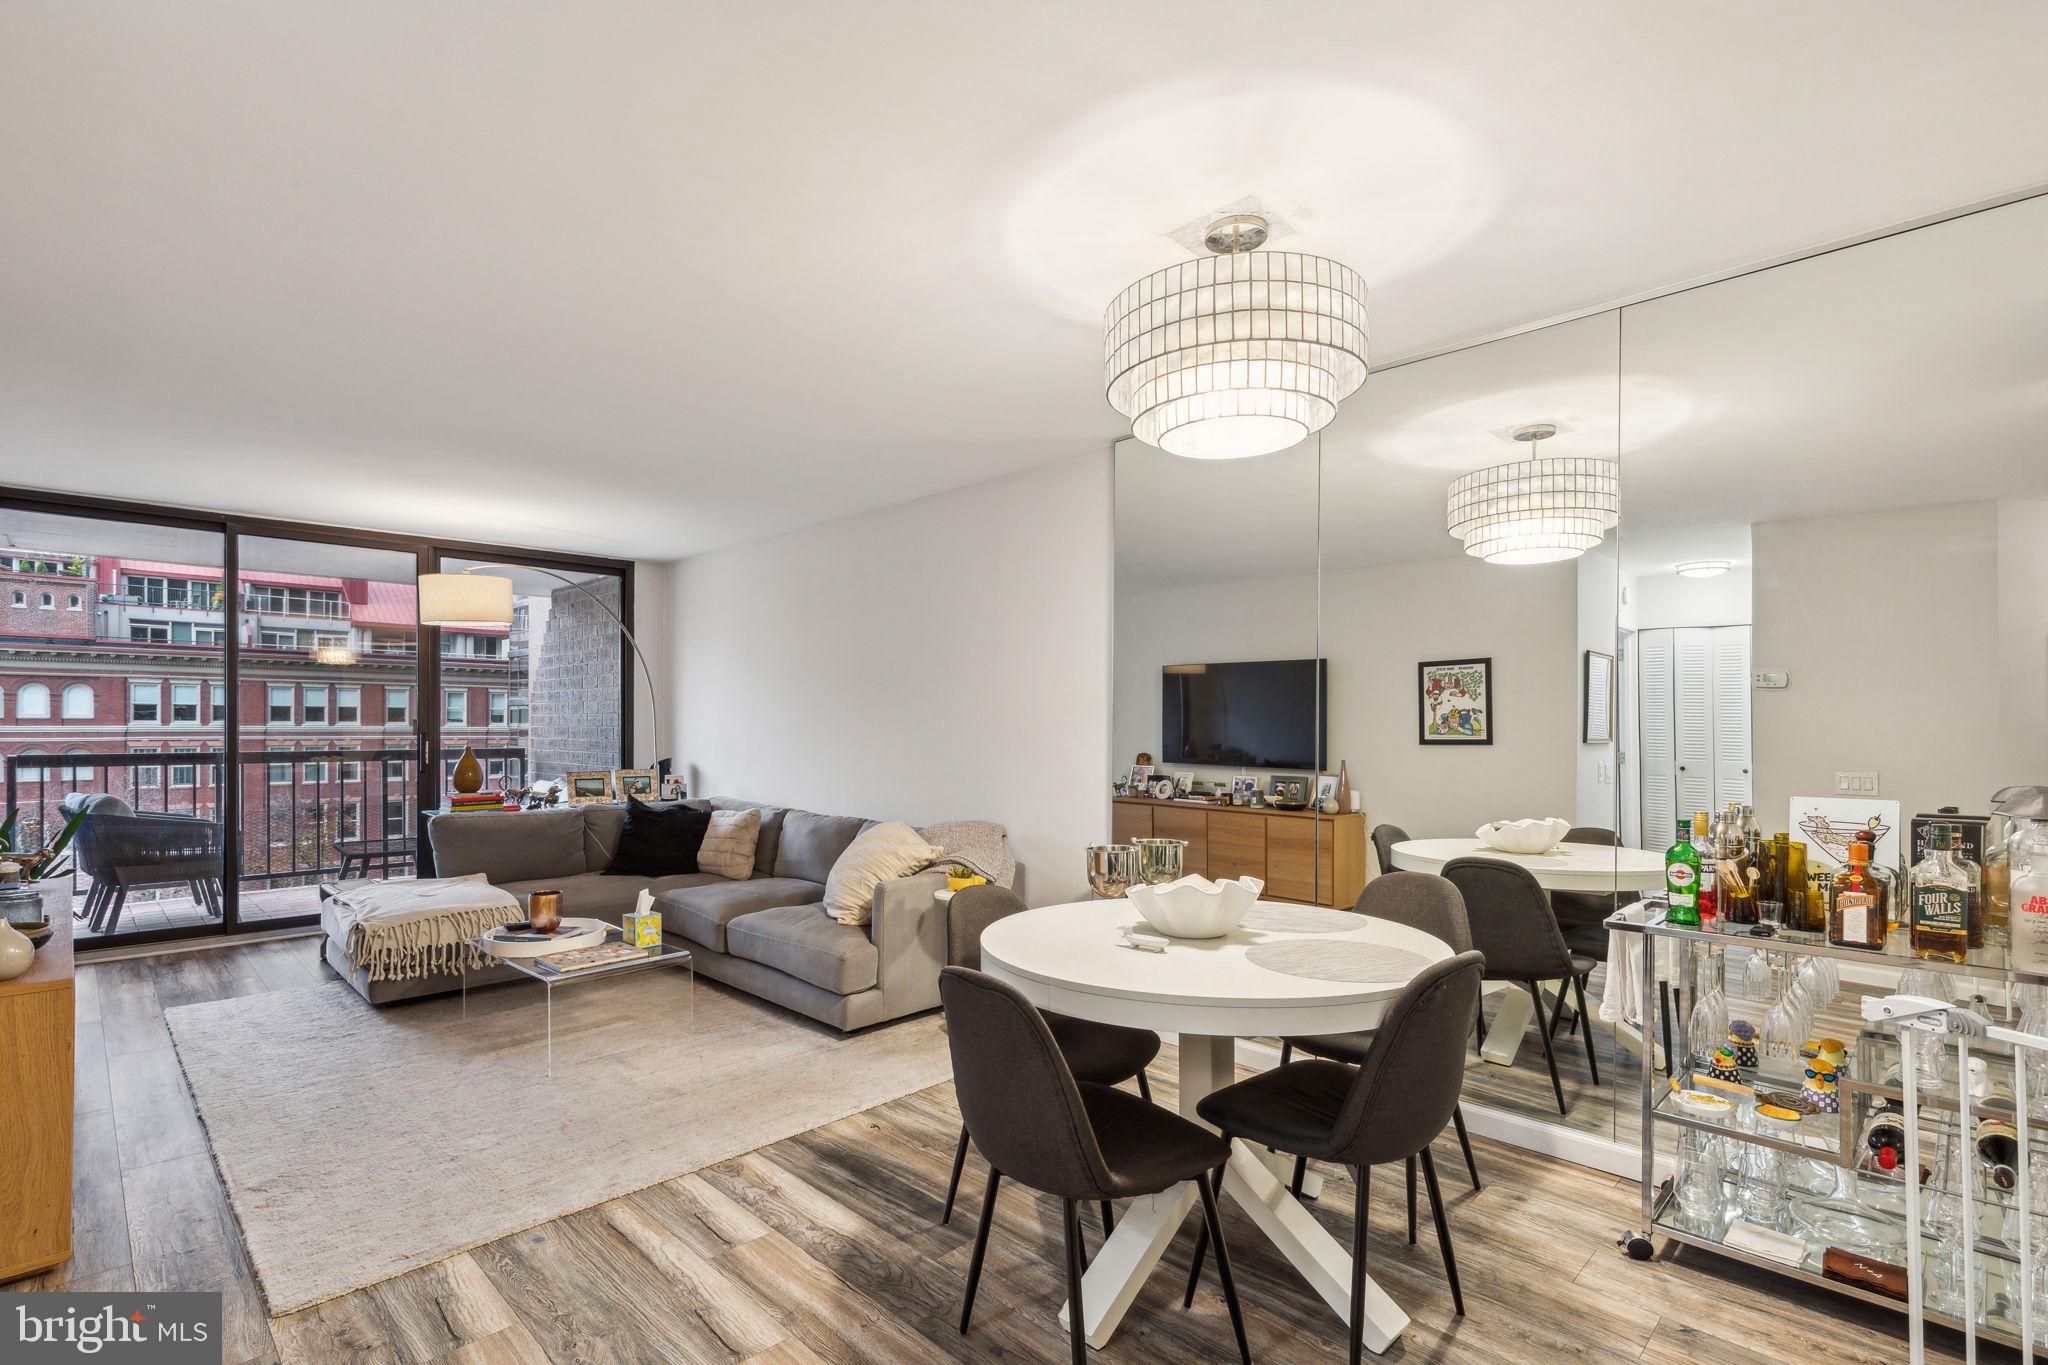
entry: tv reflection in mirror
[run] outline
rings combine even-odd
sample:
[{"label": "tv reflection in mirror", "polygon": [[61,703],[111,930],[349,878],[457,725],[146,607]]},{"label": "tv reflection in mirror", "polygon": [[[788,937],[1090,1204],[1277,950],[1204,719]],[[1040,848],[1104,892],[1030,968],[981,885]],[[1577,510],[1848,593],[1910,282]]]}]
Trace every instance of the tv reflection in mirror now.
[{"label": "tv reflection in mirror", "polygon": [[1302,659],[1165,665],[1162,671],[1162,763],[1270,769],[1319,770],[1327,766],[1327,730],[1319,700],[1327,691],[1327,660]]}]

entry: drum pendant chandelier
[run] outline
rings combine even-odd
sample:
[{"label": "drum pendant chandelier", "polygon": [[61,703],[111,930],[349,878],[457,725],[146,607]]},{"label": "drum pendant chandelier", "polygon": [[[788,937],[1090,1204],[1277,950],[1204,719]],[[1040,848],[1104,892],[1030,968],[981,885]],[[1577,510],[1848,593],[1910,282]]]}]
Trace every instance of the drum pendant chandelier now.
[{"label": "drum pendant chandelier", "polygon": [[1362,386],[1367,372],[1366,290],[1360,275],[1337,262],[1303,253],[1258,251],[1268,235],[1266,220],[1255,215],[1232,215],[1210,226],[1204,244],[1214,254],[1151,273],[1116,296],[1105,315],[1105,377],[1108,402],[1131,421],[1135,437],[1171,454],[1199,460],[1256,457],[1289,448],[1330,423],[1341,401]]},{"label": "drum pendant chandelier", "polygon": [[1536,458],[1534,444],[1557,433],[1554,423],[1535,423],[1514,430],[1512,439],[1530,444],[1533,458],[1465,474],[1450,485],[1447,510],[1448,531],[1463,542],[1466,553],[1494,564],[1523,565],[1550,563],[1574,558],[1599,545],[1618,522],[1618,466],[1614,461],[1592,458]]}]

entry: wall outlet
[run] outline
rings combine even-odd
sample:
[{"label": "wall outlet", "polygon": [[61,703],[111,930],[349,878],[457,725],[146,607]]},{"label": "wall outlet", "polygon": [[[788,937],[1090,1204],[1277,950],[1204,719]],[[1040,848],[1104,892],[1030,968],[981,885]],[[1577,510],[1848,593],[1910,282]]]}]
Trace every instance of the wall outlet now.
[{"label": "wall outlet", "polygon": [[1874,771],[1836,771],[1834,791],[1840,795],[1875,795],[1878,791],[1878,773]]}]

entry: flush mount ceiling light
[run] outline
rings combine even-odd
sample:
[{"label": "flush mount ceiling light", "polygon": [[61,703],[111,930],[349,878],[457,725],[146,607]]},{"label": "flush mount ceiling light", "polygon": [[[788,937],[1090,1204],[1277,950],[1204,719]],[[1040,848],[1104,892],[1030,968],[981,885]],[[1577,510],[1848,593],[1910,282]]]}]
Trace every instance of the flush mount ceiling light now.
[{"label": "flush mount ceiling light", "polygon": [[1260,215],[1238,213],[1212,223],[1204,241],[1211,255],[1146,275],[1115,298],[1105,314],[1105,376],[1108,402],[1131,421],[1135,437],[1171,454],[1198,459],[1241,459],[1285,450],[1330,423],[1339,405],[1365,381],[1367,345],[1365,287],[1359,274],[1329,259],[1295,252],[1260,252],[1269,230]]},{"label": "flush mount ceiling light", "polygon": [[1447,530],[1463,542],[1466,553],[1494,564],[1521,565],[1548,563],[1574,558],[1599,544],[1618,522],[1618,466],[1611,460],[1574,457],[1545,458],[1534,456],[1535,444],[1556,434],[1557,426],[1546,422],[1515,428],[1510,438],[1531,445],[1531,459],[1481,470],[1459,477],[1448,488]]},{"label": "flush mount ceiling light", "polygon": [[1688,578],[1710,578],[1725,574],[1732,566],[1730,561],[1717,559],[1681,562],[1674,567],[1677,575]]}]

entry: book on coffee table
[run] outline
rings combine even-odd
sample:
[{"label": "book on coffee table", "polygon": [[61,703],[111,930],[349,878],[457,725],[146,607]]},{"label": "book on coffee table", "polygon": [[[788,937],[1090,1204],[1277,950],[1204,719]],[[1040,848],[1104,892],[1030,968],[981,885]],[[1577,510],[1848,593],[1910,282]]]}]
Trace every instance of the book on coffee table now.
[{"label": "book on coffee table", "polygon": [[648,956],[651,949],[620,941],[613,941],[605,943],[536,958],[534,964],[539,970],[553,974],[568,974],[614,964],[626,960]]}]

